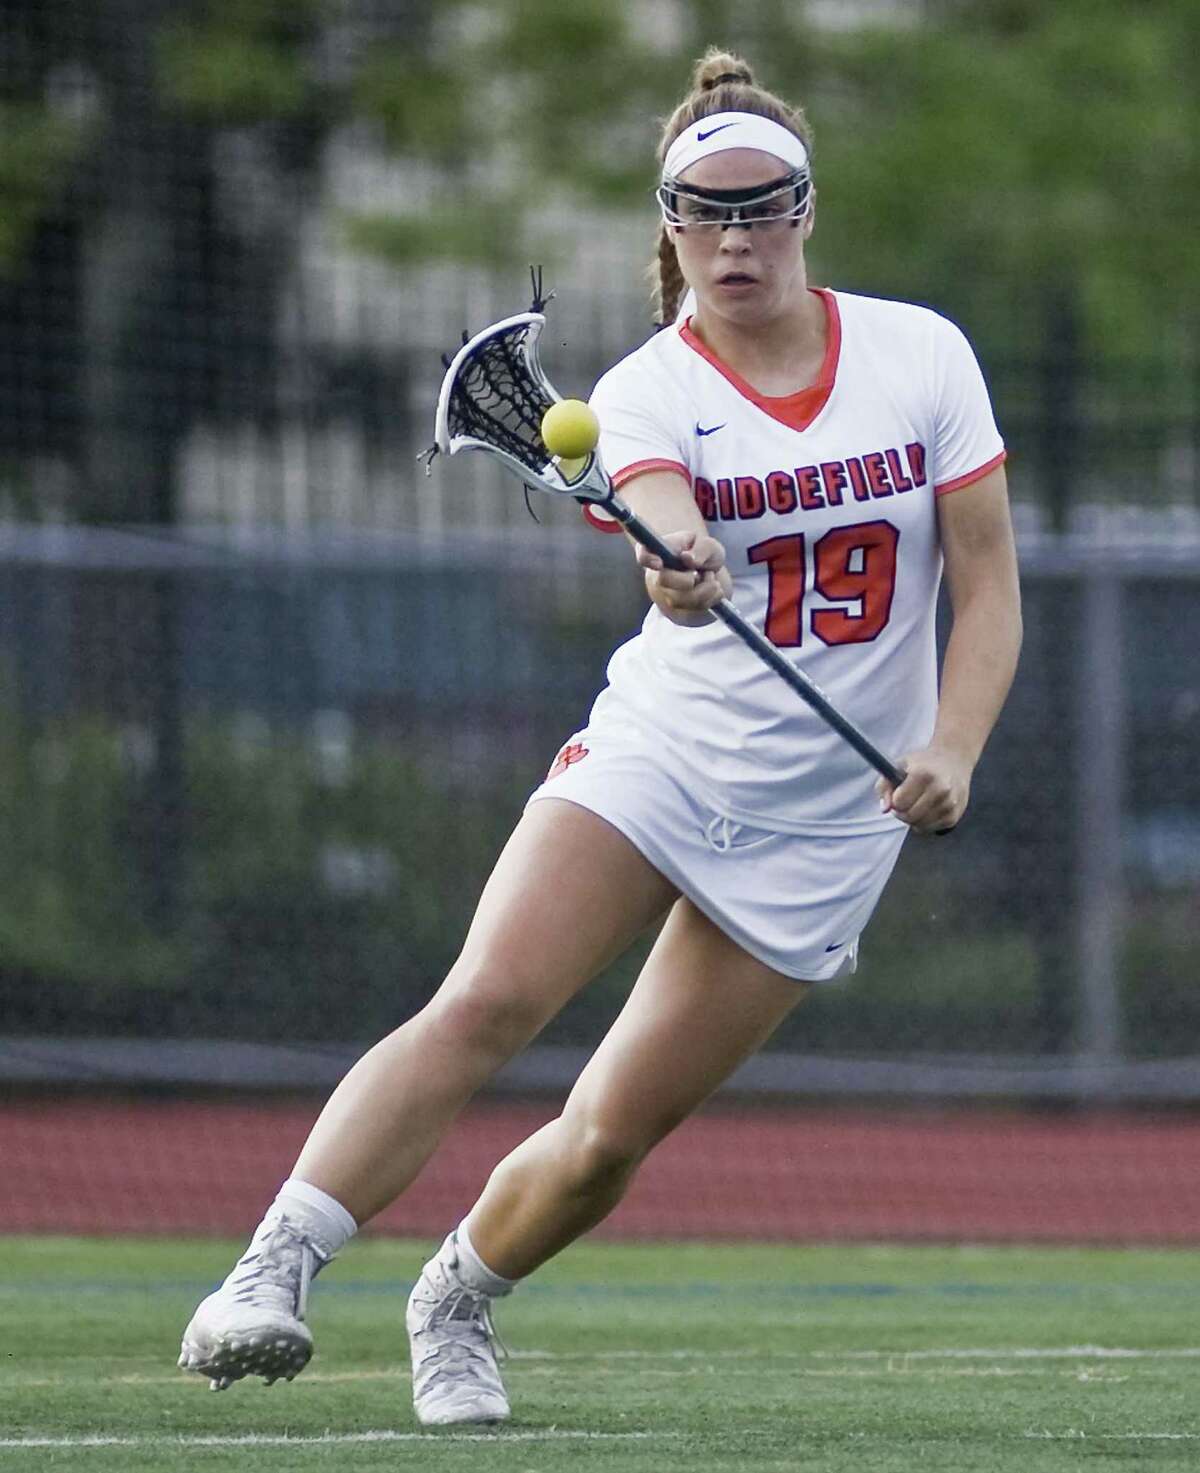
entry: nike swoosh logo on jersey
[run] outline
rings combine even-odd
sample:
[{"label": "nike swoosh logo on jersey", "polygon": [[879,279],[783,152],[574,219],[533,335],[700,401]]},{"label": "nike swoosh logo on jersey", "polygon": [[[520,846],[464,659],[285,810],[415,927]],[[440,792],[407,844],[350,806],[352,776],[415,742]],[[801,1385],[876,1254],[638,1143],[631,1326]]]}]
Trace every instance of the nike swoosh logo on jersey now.
[{"label": "nike swoosh logo on jersey", "polygon": [[826,946],[825,950],[827,953],[835,951],[842,948],[846,943],[835,943],[830,945]]},{"label": "nike swoosh logo on jersey", "polygon": [[697,133],[697,142],[702,142],[726,128],[738,125],[733,122],[728,122],[706,132],[701,131]]},{"label": "nike swoosh logo on jersey", "polygon": [[696,432],[698,436],[705,437],[714,433],[724,427],[725,422],[709,428],[703,428],[697,421],[696,428]]}]

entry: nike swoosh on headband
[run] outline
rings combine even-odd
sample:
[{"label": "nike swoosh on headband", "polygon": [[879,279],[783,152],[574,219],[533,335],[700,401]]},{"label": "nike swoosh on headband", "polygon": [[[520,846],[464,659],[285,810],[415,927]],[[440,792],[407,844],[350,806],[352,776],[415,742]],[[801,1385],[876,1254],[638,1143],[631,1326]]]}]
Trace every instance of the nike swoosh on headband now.
[{"label": "nike swoosh on headband", "polygon": [[[693,164],[713,153],[734,148],[756,150],[773,155],[794,170],[809,170],[808,151],[802,139],[782,125],[760,114],[733,111],[712,114],[695,122],[696,131],[684,130],[667,149],[663,162],[662,182],[666,183],[677,178]],[[716,136],[736,126],[737,138],[725,139]]]},{"label": "nike swoosh on headband", "polygon": [[706,132],[700,130],[696,136],[697,142],[702,142],[713,136],[717,133],[727,128],[738,125],[732,122],[726,122]]}]

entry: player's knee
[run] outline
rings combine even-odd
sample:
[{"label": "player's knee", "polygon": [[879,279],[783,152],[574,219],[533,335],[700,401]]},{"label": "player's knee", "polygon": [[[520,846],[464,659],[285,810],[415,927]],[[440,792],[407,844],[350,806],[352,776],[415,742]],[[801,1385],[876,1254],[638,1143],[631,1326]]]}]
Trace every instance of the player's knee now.
[{"label": "player's knee", "polygon": [[429,1007],[427,1020],[436,1035],[455,1047],[506,1058],[522,1048],[546,1022],[543,1005],[521,987],[520,979],[495,968],[484,970],[459,965],[452,973]]},{"label": "player's knee", "polygon": [[597,1190],[606,1190],[623,1184],[630,1179],[647,1153],[652,1142],[645,1141],[640,1133],[599,1121],[592,1120],[572,1125],[566,1141],[566,1167],[576,1189],[584,1193]]}]

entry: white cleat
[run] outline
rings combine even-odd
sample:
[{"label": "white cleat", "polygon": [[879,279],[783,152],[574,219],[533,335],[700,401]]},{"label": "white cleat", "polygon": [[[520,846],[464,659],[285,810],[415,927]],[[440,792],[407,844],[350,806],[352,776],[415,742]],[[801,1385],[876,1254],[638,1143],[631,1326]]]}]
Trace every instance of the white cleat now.
[{"label": "white cleat", "polygon": [[457,1274],[458,1259],[453,1233],[423,1270],[407,1304],[406,1321],[411,1353],[414,1411],[423,1427],[502,1422],[510,1417],[509,1402],[498,1370],[496,1350],[500,1344],[491,1320],[491,1297],[468,1287]]},{"label": "white cleat", "polygon": [[300,1224],[282,1214],[266,1220],[223,1285],[199,1305],[185,1331],[178,1366],[209,1377],[212,1391],[221,1391],[243,1376],[259,1374],[269,1386],[282,1377],[289,1381],[308,1364],[313,1348],[312,1334],[303,1322],[311,1279],[333,1257]]}]

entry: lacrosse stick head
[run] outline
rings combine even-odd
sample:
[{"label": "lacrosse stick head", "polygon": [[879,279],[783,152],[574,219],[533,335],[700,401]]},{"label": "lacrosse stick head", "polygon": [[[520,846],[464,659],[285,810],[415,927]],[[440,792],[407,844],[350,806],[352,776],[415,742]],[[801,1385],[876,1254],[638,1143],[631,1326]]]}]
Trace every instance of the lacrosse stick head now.
[{"label": "lacrosse stick head", "polygon": [[541,312],[529,312],[498,321],[466,341],[448,365],[438,399],[435,433],[437,449],[451,455],[463,450],[489,451],[523,482],[554,495],[569,495],[580,501],[599,502],[609,500],[612,490],[596,452],[581,462],[563,462],[550,454],[542,440],[541,424],[546,411],[561,398],[543,371],[539,360],[538,341],[546,320]]}]

